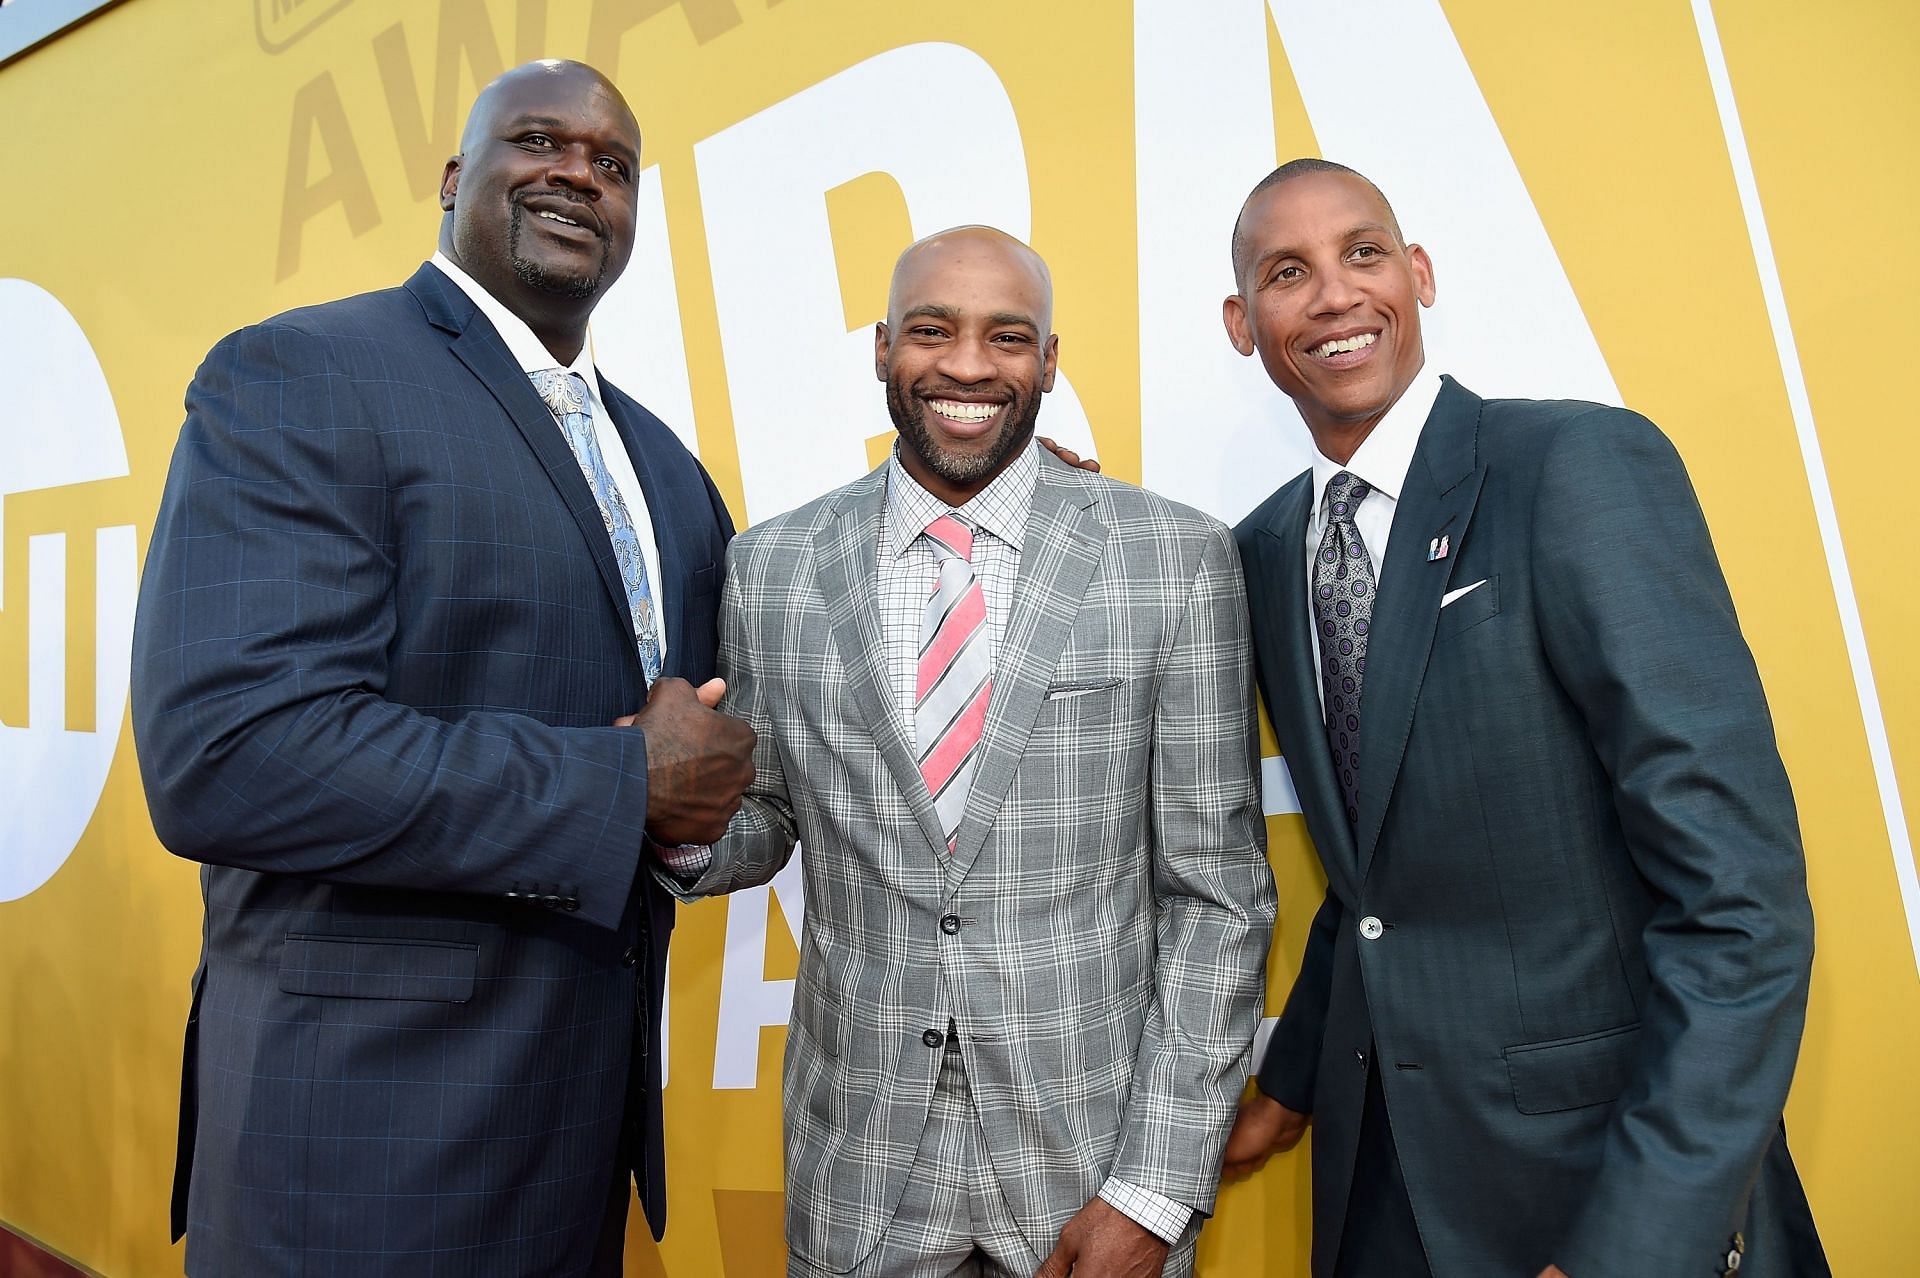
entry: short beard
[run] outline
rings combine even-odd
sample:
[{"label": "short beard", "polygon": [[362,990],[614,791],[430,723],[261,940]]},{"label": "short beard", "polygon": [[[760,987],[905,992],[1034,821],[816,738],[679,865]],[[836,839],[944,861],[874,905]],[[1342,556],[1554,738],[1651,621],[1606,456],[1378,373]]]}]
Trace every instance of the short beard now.
[{"label": "short beard", "polygon": [[611,246],[603,238],[601,259],[597,271],[591,275],[556,275],[538,263],[522,257],[518,250],[525,214],[524,206],[515,201],[509,225],[508,251],[509,261],[518,279],[531,288],[567,299],[586,299],[597,295],[606,274]]},{"label": "short beard", "polygon": [[1026,400],[1013,402],[1000,429],[987,448],[980,453],[958,453],[942,450],[925,423],[924,414],[931,410],[898,380],[889,376],[886,393],[889,412],[903,445],[915,454],[940,480],[963,489],[996,474],[1033,436],[1041,399],[1037,393]]}]

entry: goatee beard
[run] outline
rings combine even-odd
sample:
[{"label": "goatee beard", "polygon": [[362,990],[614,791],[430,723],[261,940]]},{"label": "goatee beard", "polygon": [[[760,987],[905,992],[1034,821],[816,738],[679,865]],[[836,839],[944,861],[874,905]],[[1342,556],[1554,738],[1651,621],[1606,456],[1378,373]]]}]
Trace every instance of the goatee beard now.
[{"label": "goatee beard", "polygon": [[519,280],[530,287],[557,296],[570,299],[587,299],[597,294],[607,270],[607,259],[610,248],[603,239],[599,269],[593,275],[557,275],[538,263],[522,257],[519,248],[525,214],[524,206],[515,202],[510,220],[508,246],[509,261]]},{"label": "goatee beard", "polygon": [[956,487],[968,487],[997,473],[1032,438],[1040,405],[1039,396],[1008,404],[1006,420],[988,448],[978,453],[955,453],[942,448],[925,422],[925,414],[931,411],[922,400],[892,378],[888,380],[886,394],[889,412],[903,444],[940,479]]}]

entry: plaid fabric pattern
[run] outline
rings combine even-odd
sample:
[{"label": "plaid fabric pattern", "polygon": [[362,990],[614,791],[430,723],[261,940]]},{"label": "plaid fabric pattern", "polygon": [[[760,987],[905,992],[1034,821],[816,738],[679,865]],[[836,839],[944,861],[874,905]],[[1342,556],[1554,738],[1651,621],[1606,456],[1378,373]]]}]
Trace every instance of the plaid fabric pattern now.
[{"label": "plaid fabric pattern", "polygon": [[1141,490],[1040,458],[995,675],[981,762],[951,858],[919,775],[884,640],[878,555],[887,498],[887,469],[751,530],[733,544],[722,612],[722,672],[729,682],[728,707],[760,732],[754,788],[696,892],[724,891],[768,880],[790,855],[795,831],[804,845],[807,912],[784,1077],[789,1244],[804,1262],[844,1271],[872,1252],[897,1210],[927,1121],[951,1016],[987,1146],[1010,1209],[1038,1256],[1110,1177],[1208,1212],[1259,1006],[1274,905],[1258,799],[1247,615],[1237,553],[1219,523]]}]

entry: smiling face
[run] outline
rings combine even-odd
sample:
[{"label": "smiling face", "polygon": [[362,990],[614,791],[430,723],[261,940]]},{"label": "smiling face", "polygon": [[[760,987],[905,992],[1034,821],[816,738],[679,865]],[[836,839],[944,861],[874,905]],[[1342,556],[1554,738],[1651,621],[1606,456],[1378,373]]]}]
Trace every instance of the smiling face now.
[{"label": "smiling face", "polygon": [[1235,241],[1239,292],[1225,300],[1224,317],[1230,339],[1243,356],[1258,353],[1271,380],[1294,401],[1324,455],[1345,461],[1418,374],[1424,361],[1418,309],[1432,304],[1435,294],[1432,265],[1422,247],[1403,244],[1391,210],[1372,185],[1354,173],[1307,172],[1255,193],[1242,213]]},{"label": "smiling face", "polygon": [[621,274],[632,252],[635,226],[634,183],[640,144],[637,124],[618,91],[594,70],[578,63],[541,62],[510,70],[486,89],[475,104],[462,139],[462,154],[447,161],[440,195],[445,217],[439,244],[443,252],[520,318],[559,356],[568,345],[577,355],[594,301]]},{"label": "smiling face", "polygon": [[908,473],[935,495],[957,507],[986,487],[1031,439],[1043,393],[1052,389],[1057,359],[1058,339],[1050,333],[1051,285],[1044,263],[1024,244],[990,228],[964,228],[935,235],[909,248],[896,267],[889,298],[889,320],[876,327],[875,372],[886,385],[889,410],[901,438],[900,458]]}]

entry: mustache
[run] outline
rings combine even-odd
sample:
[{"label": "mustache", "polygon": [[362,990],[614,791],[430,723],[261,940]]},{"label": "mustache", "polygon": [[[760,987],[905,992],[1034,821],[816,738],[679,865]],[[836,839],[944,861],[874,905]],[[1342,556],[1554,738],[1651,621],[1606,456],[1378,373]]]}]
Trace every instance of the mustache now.
[{"label": "mustache", "polygon": [[1019,397],[1004,386],[990,383],[969,385],[943,381],[934,383],[919,383],[912,388],[914,396],[923,399],[948,399],[962,401],[977,400],[982,396],[989,396],[1008,403]]}]

